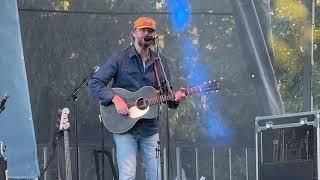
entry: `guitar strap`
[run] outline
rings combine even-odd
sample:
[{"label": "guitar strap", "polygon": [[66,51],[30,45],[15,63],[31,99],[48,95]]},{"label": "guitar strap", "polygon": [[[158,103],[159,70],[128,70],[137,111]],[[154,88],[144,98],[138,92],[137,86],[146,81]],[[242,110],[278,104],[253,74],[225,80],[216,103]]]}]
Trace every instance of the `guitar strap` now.
[{"label": "guitar strap", "polygon": [[157,63],[155,59],[154,66],[154,68],[155,78],[158,84],[158,87],[160,91],[160,93],[162,93],[161,90],[161,85],[158,73]]}]

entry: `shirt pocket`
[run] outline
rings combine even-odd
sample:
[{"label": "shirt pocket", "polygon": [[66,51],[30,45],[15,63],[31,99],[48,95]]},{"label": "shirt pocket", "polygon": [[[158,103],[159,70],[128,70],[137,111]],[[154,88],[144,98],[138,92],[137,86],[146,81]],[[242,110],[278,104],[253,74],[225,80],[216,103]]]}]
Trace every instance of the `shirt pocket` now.
[{"label": "shirt pocket", "polygon": [[122,75],[126,77],[136,77],[140,76],[140,74],[139,70],[131,69],[127,69],[122,71]]},{"label": "shirt pocket", "polygon": [[121,78],[119,79],[121,84],[124,85],[133,86],[137,86],[139,84],[140,80],[140,75],[141,77],[139,70],[137,69],[138,70],[132,69],[126,69],[122,71],[120,76]]}]

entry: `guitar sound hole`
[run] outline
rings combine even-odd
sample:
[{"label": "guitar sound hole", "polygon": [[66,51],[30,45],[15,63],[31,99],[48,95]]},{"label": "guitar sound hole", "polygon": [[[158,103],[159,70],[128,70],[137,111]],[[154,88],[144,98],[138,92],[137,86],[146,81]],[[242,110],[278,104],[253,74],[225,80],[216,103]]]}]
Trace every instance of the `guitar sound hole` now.
[{"label": "guitar sound hole", "polygon": [[149,104],[148,104],[147,100],[143,98],[139,98],[136,102],[136,106],[141,110],[143,110],[147,108]]}]

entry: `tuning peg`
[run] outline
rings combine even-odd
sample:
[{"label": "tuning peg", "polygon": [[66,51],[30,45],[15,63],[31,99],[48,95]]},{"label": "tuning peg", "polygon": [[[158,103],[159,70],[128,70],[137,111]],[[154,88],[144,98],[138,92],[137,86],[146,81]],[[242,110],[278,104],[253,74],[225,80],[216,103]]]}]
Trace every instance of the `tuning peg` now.
[{"label": "tuning peg", "polygon": [[63,108],[63,111],[67,114],[71,113],[70,112],[69,108]]}]

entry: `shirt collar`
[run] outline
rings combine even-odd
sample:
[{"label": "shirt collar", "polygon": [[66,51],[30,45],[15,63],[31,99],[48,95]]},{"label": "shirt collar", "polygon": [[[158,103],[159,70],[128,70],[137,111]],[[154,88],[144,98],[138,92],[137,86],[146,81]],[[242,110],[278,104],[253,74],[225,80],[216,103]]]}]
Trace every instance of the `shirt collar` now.
[{"label": "shirt collar", "polygon": [[[134,45],[131,45],[129,48],[129,56],[130,58],[135,57],[133,56],[139,57],[135,48]],[[155,52],[151,50],[150,58],[149,61],[154,62],[157,57],[156,53]]]},{"label": "shirt collar", "polygon": [[129,48],[129,57],[132,58],[133,56],[137,56],[138,58],[138,55],[134,46],[135,45],[131,45]]}]

